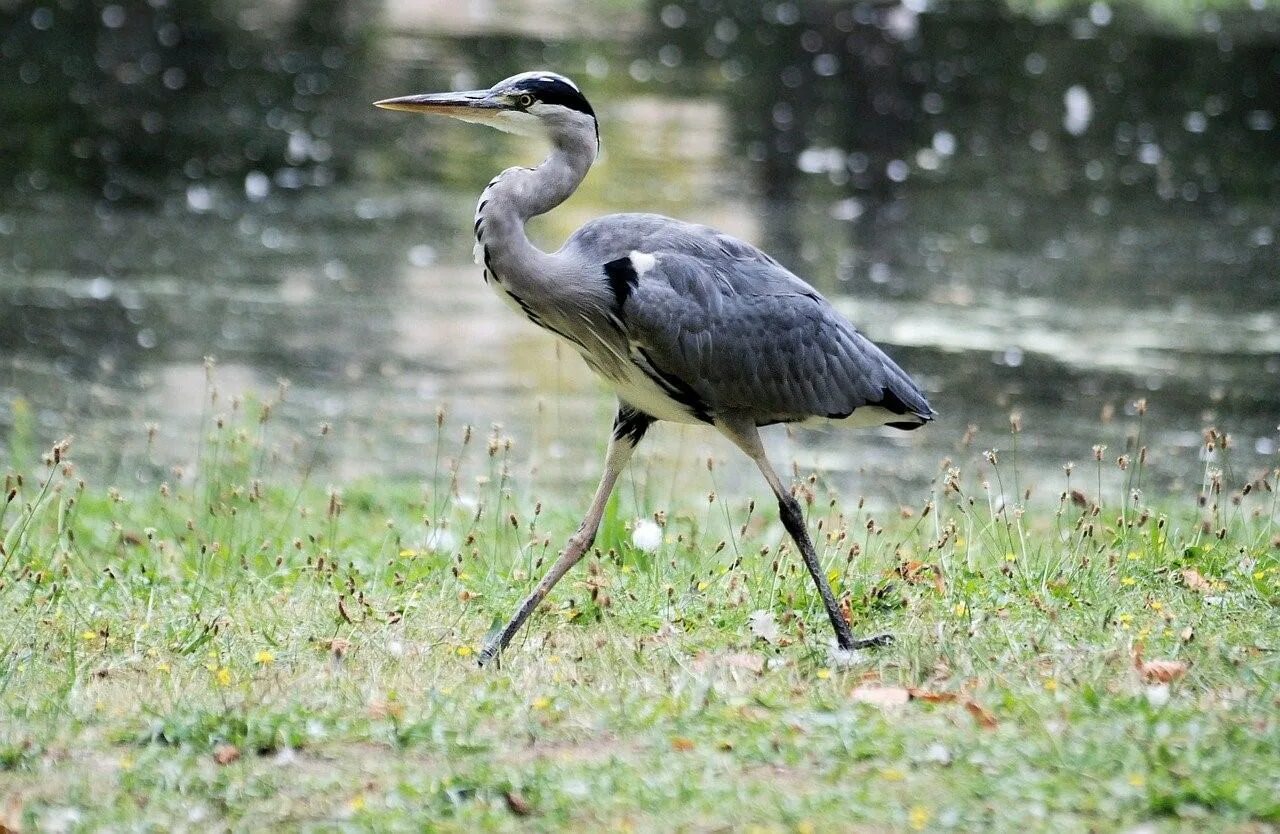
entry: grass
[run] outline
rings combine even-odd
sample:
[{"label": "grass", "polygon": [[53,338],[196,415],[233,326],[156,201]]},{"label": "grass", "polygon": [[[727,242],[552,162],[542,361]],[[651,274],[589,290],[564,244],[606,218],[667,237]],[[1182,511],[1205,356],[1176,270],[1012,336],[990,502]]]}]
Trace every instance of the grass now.
[{"label": "grass", "polygon": [[599,540],[606,548],[568,576],[507,654],[502,670],[476,669],[474,653],[484,634],[508,615],[574,527],[586,497],[540,502],[509,472],[509,443],[439,421],[439,449],[423,484],[352,483],[337,491],[312,483],[318,435],[280,455],[270,408],[239,405],[226,417],[211,417],[198,468],[151,487],[122,490],[80,482],[64,445],[7,477],[0,519],[0,823],[12,830],[492,830],[1128,830],[1272,830],[1280,821],[1280,696],[1276,473],[1235,485],[1221,475],[1225,438],[1209,432],[1204,486],[1196,496],[1142,497],[1139,437],[1121,472],[1104,454],[1064,478],[1059,502],[1025,503],[1017,469],[994,452],[945,463],[916,506],[885,514],[841,503],[815,476],[796,485],[855,631],[892,630],[892,648],[835,658],[821,608],[771,509],[677,491],[655,553],[630,547],[630,520],[614,505]]}]

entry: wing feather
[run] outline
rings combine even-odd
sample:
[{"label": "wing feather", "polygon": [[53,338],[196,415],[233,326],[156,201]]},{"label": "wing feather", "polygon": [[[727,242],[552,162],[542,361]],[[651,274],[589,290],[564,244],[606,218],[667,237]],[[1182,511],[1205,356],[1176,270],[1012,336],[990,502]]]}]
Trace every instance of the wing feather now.
[{"label": "wing feather", "polygon": [[[813,288],[762,250],[705,226],[685,223],[653,214],[613,214],[582,226],[564,247],[607,280],[614,279],[618,318],[632,353],[661,371],[667,386],[679,387],[682,398],[699,400],[709,412],[751,414],[758,423],[803,421],[809,417],[843,419],[861,407],[880,406],[892,421],[895,415],[902,418],[890,424],[913,428],[935,416],[918,385],[882,351],[854,328]],[[616,275],[605,276],[602,265],[627,257],[633,251],[655,256],[655,263],[616,294]]]},{"label": "wing feather", "polygon": [[934,415],[921,391],[897,365],[834,310],[820,294],[769,258],[753,257],[744,244],[721,249],[732,258],[708,258],[703,251],[689,252],[655,247],[649,251],[658,261],[639,281],[621,309],[629,340],[642,347],[665,372],[684,381],[715,412],[752,414],[758,423],[799,421],[813,417],[844,418],[863,406],[879,406],[910,421],[922,422]]}]

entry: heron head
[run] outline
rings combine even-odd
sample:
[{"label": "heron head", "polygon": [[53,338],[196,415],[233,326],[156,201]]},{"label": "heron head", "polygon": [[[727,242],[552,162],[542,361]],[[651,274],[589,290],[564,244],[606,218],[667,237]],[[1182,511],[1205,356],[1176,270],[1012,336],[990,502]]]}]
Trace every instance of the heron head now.
[{"label": "heron head", "polygon": [[503,131],[523,135],[554,137],[568,133],[583,133],[598,138],[598,127],[593,109],[574,82],[562,75],[545,71],[522,73],[503,80],[488,89],[459,92],[413,95],[376,101],[373,105],[386,109],[448,116],[464,121],[489,125]]}]

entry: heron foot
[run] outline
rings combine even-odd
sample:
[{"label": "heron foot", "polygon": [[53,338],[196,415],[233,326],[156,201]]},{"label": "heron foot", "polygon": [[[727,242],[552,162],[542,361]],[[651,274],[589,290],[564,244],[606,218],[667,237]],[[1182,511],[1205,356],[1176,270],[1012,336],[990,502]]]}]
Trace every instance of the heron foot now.
[{"label": "heron foot", "polygon": [[838,641],[842,650],[856,650],[886,646],[891,644],[895,641],[893,635],[889,633],[882,633],[875,635],[859,638],[850,637],[846,640],[842,640]]}]

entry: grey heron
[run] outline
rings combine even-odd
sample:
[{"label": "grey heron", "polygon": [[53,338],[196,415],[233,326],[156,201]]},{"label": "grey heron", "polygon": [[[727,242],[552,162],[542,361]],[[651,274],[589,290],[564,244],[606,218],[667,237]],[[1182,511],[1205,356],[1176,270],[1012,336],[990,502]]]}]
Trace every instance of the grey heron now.
[{"label": "grey heron", "polygon": [[862,335],[813,288],[760,249],[713,229],[652,214],[630,213],[605,216],[585,224],[555,253],[542,252],[526,237],[526,222],[557,207],[577,189],[597,157],[600,142],[596,114],[576,84],[562,75],[541,71],[518,74],[483,90],[405,96],[375,102],[380,108],[447,116],[549,141],[550,153],[538,167],[505,169],[484,188],[474,217],[475,254],[486,282],[520,314],[570,345],[617,395],[618,403],[602,477],[584,520],[549,570],[502,630],[489,634],[479,656],[481,665],[498,656],[558,581],[590,550],[616,481],[651,424],[658,420],[712,425],[754,461],[777,499],[780,517],[815,584],[842,650],[887,643],[889,634],[855,639],[818,560],[800,505],[768,460],[757,429],[771,424],[827,422],[914,430],[936,416],[918,385],[879,348]]}]

